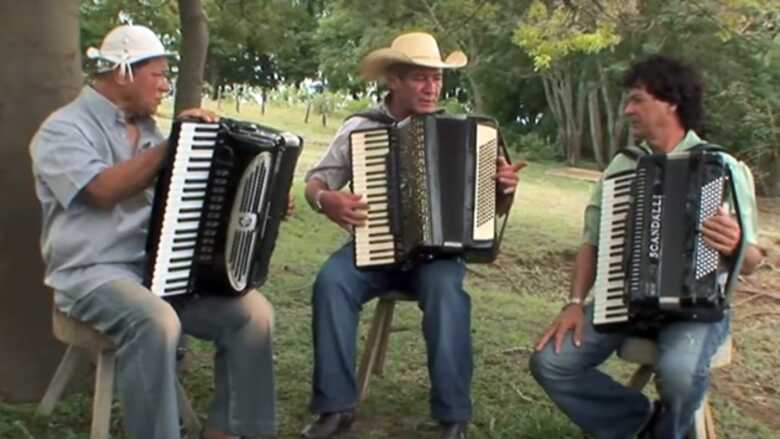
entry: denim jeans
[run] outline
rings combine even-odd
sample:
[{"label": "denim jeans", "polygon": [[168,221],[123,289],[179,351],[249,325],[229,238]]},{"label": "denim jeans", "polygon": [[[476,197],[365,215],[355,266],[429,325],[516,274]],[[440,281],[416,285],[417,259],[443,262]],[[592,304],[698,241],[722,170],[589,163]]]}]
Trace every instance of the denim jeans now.
[{"label": "denim jeans", "polygon": [[123,407],[125,431],[130,439],[176,439],[180,437],[179,415],[176,396],[176,350],[182,331],[202,339],[214,341],[216,345],[214,376],[215,392],[208,414],[208,427],[222,432],[251,436],[275,432],[275,401],[271,338],[272,306],[259,292],[253,291],[239,298],[207,296],[175,301],[175,306],[155,295],[135,281],[119,280],[104,285],[78,300],[70,311],[71,317],[91,324],[99,331],[108,335],[117,346],[117,389]]},{"label": "denim jeans", "polygon": [[[536,380],[565,414],[583,430],[598,439],[622,439],[633,438],[649,419],[651,412],[651,403],[640,391],[626,387],[597,369],[621,344],[631,333],[599,333],[593,328],[592,306],[586,308],[586,320],[581,347],[574,346],[571,332],[567,334],[560,353],[554,353],[554,342],[548,343],[543,350],[532,354],[530,361],[531,371]],[[692,426],[695,411],[699,408],[708,385],[710,360],[729,332],[730,319],[728,314],[717,323],[685,322],[670,323],[657,333],[658,355],[656,375],[664,408],[655,429],[655,437],[666,439],[683,438]]]},{"label": "denim jeans", "polygon": [[357,269],[354,264],[352,244],[348,244],[333,254],[318,273],[313,289],[313,312],[314,368],[310,409],[317,414],[348,410],[355,407],[358,397],[355,375],[356,338],[359,315],[363,304],[394,289],[404,289],[417,296],[419,308],[423,311],[422,328],[427,350],[427,361],[431,386],[430,403],[432,417],[441,422],[464,422],[470,419],[472,410],[470,392],[473,367],[470,327],[470,299],[462,286],[465,269],[462,260],[456,258],[431,260],[410,267],[389,269]]}]

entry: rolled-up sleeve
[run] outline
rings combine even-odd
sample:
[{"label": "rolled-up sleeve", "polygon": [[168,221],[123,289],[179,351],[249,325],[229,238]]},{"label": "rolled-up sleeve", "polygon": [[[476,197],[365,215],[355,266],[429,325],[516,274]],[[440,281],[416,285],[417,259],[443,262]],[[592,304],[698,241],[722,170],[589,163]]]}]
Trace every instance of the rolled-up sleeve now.
[{"label": "rolled-up sleeve", "polygon": [[735,194],[739,209],[740,219],[742,230],[742,234],[747,244],[758,245],[758,232],[757,209],[755,194],[754,183],[751,171],[745,163],[741,162],[736,163],[732,162],[731,169],[732,177],[734,181]]},{"label": "rolled-up sleeve", "polygon": [[584,218],[582,242],[597,247],[599,239],[601,208],[601,199],[603,180],[603,175],[602,178],[597,182],[592,191],[590,199],[584,213]]},{"label": "rolled-up sleeve", "polygon": [[349,152],[349,137],[351,132],[365,124],[365,119],[358,117],[350,119],[342,125],[331,142],[322,158],[312,168],[308,170],[305,176],[305,181],[315,178],[325,183],[330,190],[338,190],[345,186],[351,178],[351,172]]},{"label": "rolled-up sleeve", "polygon": [[31,152],[34,173],[37,179],[48,187],[56,199],[64,208],[68,207],[79,192],[98,174],[109,166],[83,132],[73,124],[59,120],[50,120],[45,123],[32,141]]}]

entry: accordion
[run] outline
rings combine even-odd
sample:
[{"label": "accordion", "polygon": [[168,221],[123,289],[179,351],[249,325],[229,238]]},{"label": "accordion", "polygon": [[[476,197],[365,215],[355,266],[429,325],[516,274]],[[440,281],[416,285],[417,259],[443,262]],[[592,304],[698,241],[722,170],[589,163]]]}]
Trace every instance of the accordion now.
[{"label": "accordion", "polygon": [[280,222],[287,209],[287,197],[292,181],[295,165],[304,141],[296,135],[281,132],[249,122],[222,119],[214,124],[186,121],[175,121],[170,135],[168,156],[157,181],[147,242],[147,265],[145,285],[155,294],[163,297],[195,293],[226,295],[241,295],[265,281]]},{"label": "accordion", "polygon": [[350,135],[350,154],[352,170],[352,192],[363,195],[368,207],[368,219],[363,225],[355,227],[355,263],[357,267],[386,266],[420,258],[441,255],[460,255],[470,262],[490,262],[495,259],[500,242],[496,205],[496,162],[498,154],[506,155],[496,122],[490,118],[474,116],[452,116],[437,113],[410,117],[391,126],[353,131]]},{"label": "accordion", "polygon": [[721,154],[702,150],[686,153],[656,154],[640,157],[636,170],[618,173],[607,177],[603,180],[602,207],[596,277],[594,285],[594,327],[601,331],[629,329],[640,331],[657,329],[667,322],[681,320],[720,321],[727,306],[732,282],[736,280],[737,266],[703,241],[701,230],[702,224],[733,198],[735,210],[739,210],[729,168]]}]

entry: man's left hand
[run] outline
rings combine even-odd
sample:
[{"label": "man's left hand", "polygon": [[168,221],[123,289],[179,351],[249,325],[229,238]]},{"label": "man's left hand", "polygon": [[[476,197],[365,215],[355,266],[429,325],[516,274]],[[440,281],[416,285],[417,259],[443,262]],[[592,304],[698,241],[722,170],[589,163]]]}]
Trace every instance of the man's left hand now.
[{"label": "man's left hand", "polygon": [[703,238],[706,244],[715,249],[725,256],[730,256],[734,254],[739,244],[741,236],[741,230],[739,224],[728,212],[725,208],[721,207],[718,213],[706,220],[703,224],[702,230]]},{"label": "man's left hand", "polygon": [[498,190],[500,194],[510,194],[514,192],[518,182],[518,174],[519,170],[526,166],[527,162],[522,160],[510,165],[502,155],[497,158],[497,173],[495,178],[498,186]]},{"label": "man's left hand", "polygon": [[201,120],[202,122],[211,123],[217,122],[219,118],[216,113],[202,108],[190,108],[182,111],[177,115],[177,119],[186,118],[193,118]]}]

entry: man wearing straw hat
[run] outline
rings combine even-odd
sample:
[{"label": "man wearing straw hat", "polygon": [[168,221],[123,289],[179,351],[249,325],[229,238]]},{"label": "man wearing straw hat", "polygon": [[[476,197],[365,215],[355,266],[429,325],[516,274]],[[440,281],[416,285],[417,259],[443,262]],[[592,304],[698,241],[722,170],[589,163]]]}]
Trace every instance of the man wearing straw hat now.
[{"label": "man wearing straw hat", "polygon": [[[55,305],[70,317],[90,324],[110,337],[117,346],[117,382],[127,436],[134,439],[176,439],[181,437],[176,395],[176,349],[182,331],[216,343],[215,394],[203,439],[236,439],[275,431],[275,416],[271,345],[271,305],[256,291],[235,299],[222,296],[189,297],[172,303],[162,299],[141,285],[145,264],[145,246],[153,196],[153,185],[168,148],[152,117],[164,96],[169,92],[167,52],[153,31],[141,26],[122,25],[106,34],[100,49],[90,48],[86,56],[97,61],[97,72],[91,85],[85,86],[77,98],[48,117],[32,140],[31,149],[36,190],[43,212],[41,243],[46,268],[45,283],[53,289]],[[179,115],[214,121],[217,116],[202,109],[187,109]]]},{"label": "man wearing straw hat", "polygon": [[[442,439],[463,438],[472,412],[470,393],[473,366],[470,323],[470,298],[463,289],[464,264],[460,258],[440,258],[401,268],[382,270],[358,270],[354,264],[352,242],[333,254],[318,273],[313,289],[313,317],[314,363],[311,409],[319,417],[302,432],[306,438],[329,438],[349,428],[354,419],[353,412],[358,398],[354,371],[358,314],[363,304],[392,290],[401,288],[417,294],[419,307],[423,312],[423,332],[426,344],[430,383],[430,404],[432,416],[440,423]],[[371,52],[362,62],[362,75],[367,80],[384,79],[389,91],[382,104],[370,111],[348,119],[337,133],[324,156],[307,174],[306,199],[313,208],[341,227],[349,228],[365,221],[367,207],[359,195],[340,191],[350,179],[348,152],[349,135],[353,130],[388,125],[412,115],[436,112],[442,86],[443,70],[464,67],[468,61],[464,53],[457,51],[442,60],[436,40],[429,34],[416,32],[399,35],[389,47]],[[522,164],[511,166],[502,160],[497,166],[497,184],[506,202],[517,184],[517,172]]]}]

